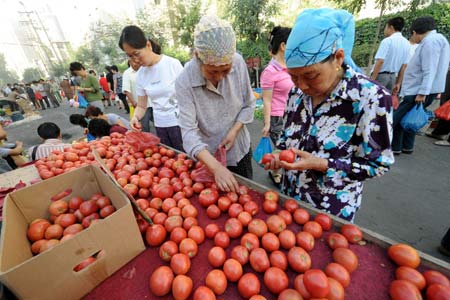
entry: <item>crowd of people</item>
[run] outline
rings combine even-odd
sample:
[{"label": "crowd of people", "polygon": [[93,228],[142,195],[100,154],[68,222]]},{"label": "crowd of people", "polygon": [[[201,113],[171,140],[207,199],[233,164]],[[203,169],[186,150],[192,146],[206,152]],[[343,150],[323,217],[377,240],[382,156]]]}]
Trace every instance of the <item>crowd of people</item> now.
[{"label": "crowd of people", "polygon": [[[429,106],[439,94],[442,104],[449,99],[449,75],[450,49],[447,39],[437,31],[432,17],[420,17],[413,21],[409,30],[410,38],[406,39],[402,34],[405,23],[401,16],[388,20],[384,30],[385,35],[375,56],[375,63],[369,75],[365,75],[351,58],[355,32],[354,16],[344,10],[323,8],[303,10],[291,28],[277,26],[271,32],[268,47],[272,59],[261,75],[261,84],[264,109],[264,125],[261,135],[270,137],[277,150],[292,149],[297,159],[291,164],[279,159],[278,151],[274,152],[273,160],[265,165],[269,175],[284,194],[352,222],[362,201],[363,182],[367,179],[385,174],[394,162],[394,155],[413,153],[415,133],[405,131],[400,123],[405,114],[417,105]],[[118,44],[128,57],[129,68],[122,74],[115,65],[106,68],[107,73],[98,77],[94,71],[89,71],[79,62],[70,63],[70,71],[73,77],[69,83],[64,79],[61,85],[65,95],[82,95],[88,106],[84,115],[72,114],[69,121],[82,127],[90,140],[117,132],[131,130],[148,132],[152,123],[162,143],[187,153],[204,164],[212,173],[219,188],[225,191],[237,191],[239,186],[233,172],[252,180],[252,149],[247,125],[253,121],[256,100],[252,88],[244,59],[236,50],[235,32],[228,22],[215,16],[203,16],[195,28],[192,59],[183,67],[179,60],[161,53],[161,48],[137,26],[127,26],[122,30]],[[45,122],[38,133],[45,142],[42,146],[30,149],[36,159],[53,145],[60,146],[60,130]],[[445,140],[450,132],[450,121],[440,121],[437,128],[427,135]],[[39,91],[48,106],[58,104],[58,99],[51,99],[54,92],[51,84],[39,83],[42,87]],[[130,121],[117,115],[105,112],[105,108],[113,103],[130,115]],[[226,152],[226,165],[222,165],[213,155],[223,147]],[[394,110],[392,96],[400,97],[400,105]],[[450,136],[447,140],[437,141],[437,145],[450,146]]]}]

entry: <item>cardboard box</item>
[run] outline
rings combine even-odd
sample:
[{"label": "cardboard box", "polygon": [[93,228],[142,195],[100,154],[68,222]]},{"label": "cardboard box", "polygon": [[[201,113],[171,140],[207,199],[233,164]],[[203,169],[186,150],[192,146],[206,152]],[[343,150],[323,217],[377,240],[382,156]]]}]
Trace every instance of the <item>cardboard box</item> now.
[{"label": "cardboard box", "polygon": [[21,181],[27,185],[30,185],[32,181],[40,178],[38,171],[34,165],[30,165],[25,167],[20,168],[1,174],[0,175],[0,188],[10,188],[14,187]]},{"label": "cardboard box", "polygon": [[[79,299],[90,291],[101,282],[144,250],[146,250],[134,216],[130,202],[119,187],[105,174],[99,168],[92,166],[87,166],[17,191],[8,195],[3,210],[4,218],[0,243],[0,281],[4,284],[20,299]],[[93,193],[102,193],[110,198],[117,211],[100,222],[84,230],[70,239],[45,252],[33,257],[26,234],[29,223],[37,218],[49,218],[48,208],[51,196],[70,187],[73,189],[73,193],[64,199],[69,199],[73,196],[80,196],[87,200]],[[73,268],[83,260],[101,251],[105,250],[105,255],[86,268],[78,272],[74,272]]]}]

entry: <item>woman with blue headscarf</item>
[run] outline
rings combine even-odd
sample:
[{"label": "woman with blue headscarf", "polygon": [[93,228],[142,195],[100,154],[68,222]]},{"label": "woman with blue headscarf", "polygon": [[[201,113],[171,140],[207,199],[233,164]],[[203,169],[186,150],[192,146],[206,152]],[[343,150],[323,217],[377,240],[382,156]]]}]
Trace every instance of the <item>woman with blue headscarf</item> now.
[{"label": "woman with blue headscarf", "polygon": [[284,116],[285,124],[284,130],[278,142],[280,149],[291,148],[296,154],[297,160],[292,163],[280,162],[278,157],[267,167],[273,169],[284,168],[282,192],[298,200],[304,201],[318,208],[352,222],[361,202],[363,183],[365,179],[381,175],[388,171],[394,160],[391,149],[392,127],[392,105],[391,96],[384,88],[361,73],[351,58],[354,36],[354,19],[346,10],[324,9],[306,9],[298,17],[287,42],[285,54],[287,69],[296,87],[291,91]]}]

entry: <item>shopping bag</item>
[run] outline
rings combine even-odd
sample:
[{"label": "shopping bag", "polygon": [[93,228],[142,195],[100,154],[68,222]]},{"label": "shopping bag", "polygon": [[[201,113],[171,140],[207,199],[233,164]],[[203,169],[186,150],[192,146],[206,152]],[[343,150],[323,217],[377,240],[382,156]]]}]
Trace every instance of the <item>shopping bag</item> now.
[{"label": "shopping bag", "polygon": [[78,92],[78,96],[77,99],[78,97],[79,108],[86,108],[88,107],[88,103],[82,94]]},{"label": "shopping bag", "polygon": [[133,147],[134,151],[144,151],[144,150],[155,146],[159,144],[161,139],[153,134],[146,132],[137,132],[131,131],[126,133],[125,139],[126,143]]},{"label": "shopping bag", "polygon": [[[196,169],[191,172],[191,179],[196,182],[215,182],[215,180],[214,176],[204,164],[200,168]],[[221,146],[216,151],[214,155],[214,157],[224,166],[228,165],[227,164],[226,155],[226,151],[225,147]]]},{"label": "shopping bag", "polygon": [[403,129],[410,132],[417,132],[424,126],[428,123],[429,116],[428,115],[424,108],[422,103],[416,105],[408,112],[407,112],[403,118],[400,123]]},{"label": "shopping bag", "polygon": [[271,143],[269,137],[262,137],[256,148],[253,153],[253,159],[259,164],[265,154],[270,153],[272,152],[272,148]]},{"label": "shopping bag", "polygon": [[450,100],[447,101],[437,109],[434,112],[436,117],[443,120],[450,121]]},{"label": "shopping bag", "polygon": [[397,95],[392,95],[392,101],[393,109],[396,110],[398,108],[399,104],[399,100]]}]

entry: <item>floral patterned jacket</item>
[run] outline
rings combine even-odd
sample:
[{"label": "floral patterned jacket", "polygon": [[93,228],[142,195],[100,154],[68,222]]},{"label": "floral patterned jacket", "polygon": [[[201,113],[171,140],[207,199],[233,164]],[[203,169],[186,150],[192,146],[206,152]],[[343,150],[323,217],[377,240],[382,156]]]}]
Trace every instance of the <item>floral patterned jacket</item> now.
[{"label": "floral patterned jacket", "polygon": [[295,148],[312,153],[314,155],[328,160],[328,170],[324,173],[313,170],[297,171],[286,171],[283,177],[282,192],[298,200],[302,200],[318,208],[352,222],[355,214],[361,203],[363,183],[364,179],[384,175],[395,161],[391,150],[392,130],[392,102],[390,94],[381,86],[346,65],[344,75],[329,97],[316,107],[312,106],[312,98],[296,88],[291,91],[284,116],[285,128],[278,142],[279,149]]}]

